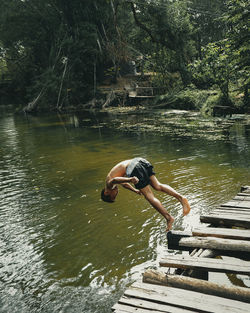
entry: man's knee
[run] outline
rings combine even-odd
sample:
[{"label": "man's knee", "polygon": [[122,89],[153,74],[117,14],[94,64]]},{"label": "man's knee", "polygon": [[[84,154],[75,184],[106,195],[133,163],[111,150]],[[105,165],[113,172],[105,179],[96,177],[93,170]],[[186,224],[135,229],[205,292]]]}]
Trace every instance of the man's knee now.
[{"label": "man's knee", "polygon": [[153,188],[157,191],[162,191],[162,184],[158,182],[157,184],[156,182],[153,186]]},{"label": "man's knee", "polygon": [[154,201],[154,195],[152,194],[144,194],[145,199],[149,202],[150,202],[150,203]]}]

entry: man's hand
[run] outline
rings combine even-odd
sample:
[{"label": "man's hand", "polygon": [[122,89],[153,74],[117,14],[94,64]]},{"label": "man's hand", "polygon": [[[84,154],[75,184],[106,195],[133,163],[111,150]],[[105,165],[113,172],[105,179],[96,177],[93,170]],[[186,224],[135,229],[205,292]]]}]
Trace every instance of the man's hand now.
[{"label": "man's hand", "polygon": [[137,189],[135,189],[136,194],[141,195],[142,195],[141,191]]},{"label": "man's hand", "polygon": [[130,182],[134,184],[136,184],[140,181],[139,180],[135,175],[133,178],[132,176]]}]

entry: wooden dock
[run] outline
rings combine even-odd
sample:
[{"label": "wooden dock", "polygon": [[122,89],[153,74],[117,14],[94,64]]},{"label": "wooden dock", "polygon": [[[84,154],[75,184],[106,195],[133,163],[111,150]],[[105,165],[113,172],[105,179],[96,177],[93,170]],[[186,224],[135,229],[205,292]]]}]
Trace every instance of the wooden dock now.
[{"label": "wooden dock", "polygon": [[[238,194],[230,201],[220,206],[207,215],[200,216],[200,220],[207,225],[194,229],[190,232],[173,231],[168,233],[168,248],[183,251],[189,251],[181,254],[164,256],[159,262],[160,269],[149,269],[144,272],[142,281],[135,282],[127,289],[112,309],[116,313],[149,313],[171,312],[175,313],[196,312],[216,312],[220,313],[243,312],[250,313],[250,287],[226,286],[208,281],[208,272],[215,272],[250,275],[250,186],[244,186]],[[174,268],[174,273],[170,274]]]}]

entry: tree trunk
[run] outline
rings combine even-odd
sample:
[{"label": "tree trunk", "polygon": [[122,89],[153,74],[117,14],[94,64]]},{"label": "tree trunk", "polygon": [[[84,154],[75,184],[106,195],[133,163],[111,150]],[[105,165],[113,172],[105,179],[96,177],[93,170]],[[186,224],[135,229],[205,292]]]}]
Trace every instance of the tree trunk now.
[{"label": "tree trunk", "polygon": [[228,286],[218,284],[198,279],[183,276],[175,275],[169,275],[162,272],[157,271],[150,269],[143,274],[143,282],[148,283],[159,285],[162,285],[189,290],[217,296],[249,303],[250,301],[250,290],[244,287]]},{"label": "tree trunk", "polygon": [[32,101],[28,103],[28,105],[23,108],[23,112],[26,113],[30,113],[36,110],[37,107],[40,99],[42,96],[44,92],[45,88],[42,88],[42,89],[36,98]]}]

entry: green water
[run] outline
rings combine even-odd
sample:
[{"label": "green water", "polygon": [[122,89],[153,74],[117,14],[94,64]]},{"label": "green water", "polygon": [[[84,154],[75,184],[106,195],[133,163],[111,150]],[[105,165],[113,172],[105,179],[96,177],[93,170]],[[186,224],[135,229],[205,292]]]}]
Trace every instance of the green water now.
[{"label": "green water", "polygon": [[[0,113],[0,312],[47,313],[110,312],[113,305],[132,281],[139,278],[145,268],[157,265],[161,256],[175,251],[167,251],[165,223],[161,217],[142,197],[121,188],[117,200],[114,204],[103,203],[99,197],[106,174],[114,164],[124,159],[140,156],[147,158],[152,164],[159,180],[169,184],[189,199],[192,210],[186,218],[181,217],[181,208],[177,201],[164,194],[156,194],[176,220],[173,228],[177,230],[190,230],[200,224],[198,216],[233,198],[243,184],[250,184],[250,118],[245,115],[231,119],[206,119],[193,112],[160,111],[139,113],[135,110],[120,115],[116,112],[88,113],[46,116],[34,116],[14,115],[9,108],[1,107]],[[216,276],[214,281],[232,284],[228,277]],[[238,277],[239,284],[250,285],[248,277]]]}]

